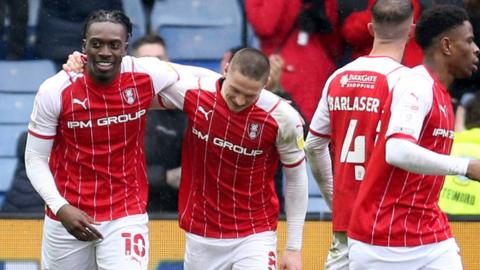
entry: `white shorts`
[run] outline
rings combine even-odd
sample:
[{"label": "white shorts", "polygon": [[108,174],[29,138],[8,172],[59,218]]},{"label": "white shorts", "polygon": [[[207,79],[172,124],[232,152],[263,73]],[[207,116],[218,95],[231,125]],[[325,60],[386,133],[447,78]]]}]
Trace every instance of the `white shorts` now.
[{"label": "white shorts", "polygon": [[418,269],[425,270],[462,270],[463,268],[458,246],[453,238],[437,243],[430,244],[412,247],[390,247],[371,245],[349,238],[348,240],[350,265],[350,270],[382,270],[386,269],[391,270],[414,270]]},{"label": "white shorts", "polygon": [[333,232],[333,238],[332,243],[328,253],[327,259],[325,265],[325,270],[349,270],[348,249],[347,237],[346,232]]},{"label": "white shorts", "polygon": [[277,254],[276,250],[277,238],[276,232],[272,231],[268,231],[241,238],[227,239],[208,238],[189,233],[186,233],[186,244],[184,260],[184,270],[238,270],[265,269],[272,270],[276,269],[277,261]]},{"label": "white shorts", "polygon": [[80,241],[67,232],[61,222],[52,219],[46,216],[44,221],[42,245],[42,269],[47,270],[65,269],[86,270],[92,270],[96,269],[101,270],[146,270],[148,266],[149,245],[148,230],[148,218],[147,214],[141,214],[124,217],[111,221],[101,222],[101,225],[94,225],[105,238],[102,240],[87,242]]}]

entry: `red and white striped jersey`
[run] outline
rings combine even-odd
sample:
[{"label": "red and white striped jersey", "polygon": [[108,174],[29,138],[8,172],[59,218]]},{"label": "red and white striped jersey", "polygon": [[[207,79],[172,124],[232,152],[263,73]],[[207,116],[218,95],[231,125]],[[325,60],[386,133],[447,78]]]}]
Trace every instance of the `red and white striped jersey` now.
[{"label": "red and white striped jersey", "polygon": [[385,159],[386,144],[387,138],[400,138],[413,141],[420,146],[440,154],[449,154],[453,140],[454,128],[454,115],[449,94],[446,88],[423,66],[419,66],[413,69],[413,73],[401,79],[388,99],[382,119],[382,126],[377,145],[373,152],[367,168],[365,178],[361,186],[353,212],[348,231],[349,237],[369,244],[387,246],[415,246],[438,242],[452,237],[446,216],[440,210],[438,204],[439,195],[445,176],[425,175],[417,174],[389,165]]},{"label": "red and white striped jersey", "polygon": [[275,192],[274,176],[279,160],[286,166],[295,166],[304,160],[302,123],[298,114],[292,107],[271,92],[263,90],[255,103],[238,113],[231,112],[221,94],[222,79],[213,78],[193,79],[184,85],[180,82],[160,93],[162,97],[184,111],[189,119],[183,142],[182,163],[182,174],[179,195],[179,224],[184,230],[204,237],[221,238],[237,238],[252,234],[276,229],[279,212],[279,202]]},{"label": "red and white striped jersey", "polygon": [[[134,58],[126,56],[122,61],[121,72],[108,87],[95,84],[87,74],[70,75],[63,71],[48,79],[42,84],[36,96],[28,132],[35,137],[54,140],[49,162],[50,168],[60,194],[72,205],[81,209],[98,221],[110,220],[134,214],[145,213],[148,190],[143,146],[146,112],[155,94],[178,81],[178,74],[170,65],[155,58]],[[48,210],[47,213],[50,217],[55,218],[52,212]]]},{"label": "red and white striped jersey", "polygon": [[310,133],[316,136],[329,137],[331,141],[331,149],[333,164],[333,196],[332,211],[333,231],[347,231],[351,213],[358,190],[365,174],[365,168],[373,149],[381,114],[388,95],[399,79],[409,69],[388,57],[360,57],[333,73],[326,84],[319,104],[310,126]]}]

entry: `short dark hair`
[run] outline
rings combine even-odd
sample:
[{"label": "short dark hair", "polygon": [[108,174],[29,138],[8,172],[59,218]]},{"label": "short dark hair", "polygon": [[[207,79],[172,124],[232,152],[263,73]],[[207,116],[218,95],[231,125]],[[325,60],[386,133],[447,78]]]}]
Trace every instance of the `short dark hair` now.
[{"label": "short dark hair", "polygon": [[412,16],[413,12],[413,5],[411,0],[377,0],[373,6],[371,12],[373,21],[377,23],[385,23],[394,24],[401,23],[405,21]]},{"label": "short dark hair", "polygon": [[416,25],[415,37],[416,41],[423,50],[428,49],[432,44],[434,39],[443,33],[463,24],[464,22],[469,20],[468,15],[464,9],[453,5],[438,5],[424,12],[420,18]]},{"label": "short dark hair", "polygon": [[236,52],[233,56],[230,62],[229,68],[229,72],[238,71],[243,75],[247,77],[258,81],[263,80],[267,81],[270,71],[270,65],[268,57],[264,53],[257,49],[251,48],[245,48]]},{"label": "short dark hair", "polygon": [[465,125],[466,129],[479,128],[480,126],[480,91],[477,91],[474,96],[465,106]]},{"label": "short dark hair", "polygon": [[109,22],[121,24],[125,27],[126,35],[127,42],[132,33],[132,24],[128,16],[121,11],[117,10],[98,10],[91,12],[85,21],[84,26],[83,33],[83,37],[86,38],[86,34],[89,28],[92,23],[101,22]]},{"label": "short dark hair", "polygon": [[157,44],[162,45],[165,49],[166,47],[166,45],[164,39],[160,36],[156,34],[149,34],[144,36],[143,36],[134,42],[132,46],[132,50],[135,51],[140,47],[143,45],[148,44]]}]

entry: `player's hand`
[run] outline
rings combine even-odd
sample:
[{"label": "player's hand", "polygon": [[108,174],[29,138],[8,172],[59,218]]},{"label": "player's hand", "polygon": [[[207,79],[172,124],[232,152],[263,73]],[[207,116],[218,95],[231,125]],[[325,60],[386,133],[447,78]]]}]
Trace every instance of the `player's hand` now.
[{"label": "player's hand", "polygon": [[93,221],[95,220],[83,211],[69,204],[65,204],[65,205],[61,207],[57,213],[57,216],[64,226],[68,232],[76,238],[81,241],[92,241],[100,239],[104,239],[102,235],[92,224],[99,225],[100,223]]},{"label": "player's hand", "polygon": [[478,181],[480,181],[480,160],[470,160],[467,171],[466,176],[470,179]]},{"label": "player's hand", "polygon": [[74,51],[73,53],[68,56],[68,58],[67,63],[63,64],[63,69],[67,72],[71,72],[71,71],[79,73],[79,72],[83,72],[83,70],[86,60],[86,55],[83,54],[77,51]]},{"label": "player's hand", "polygon": [[284,254],[283,254],[279,268],[281,270],[302,270],[301,251],[285,250]]},{"label": "player's hand", "polygon": [[265,86],[265,90],[266,89],[275,93],[281,91],[280,79],[284,66],[284,61],[282,57],[278,54],[273,54],[269,56],[270,68],[269,80]]}]

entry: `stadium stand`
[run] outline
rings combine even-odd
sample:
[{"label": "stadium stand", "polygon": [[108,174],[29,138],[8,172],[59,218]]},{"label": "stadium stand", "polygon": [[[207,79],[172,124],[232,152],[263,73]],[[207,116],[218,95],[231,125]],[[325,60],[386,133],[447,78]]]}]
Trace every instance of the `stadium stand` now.
[{"label": "stadium stand", "polygon": [[47,78],[55,74],[56,72],[53,62],[46,60],[32,60],[28,61],[0,61],[0,78],[5,78],[0,81],[0,138],[1,142],[0,149],[0,205],[3,200],[4,193],[10,186],[16,164],[16,145],[19,134],[23,131],[27,129],[27,125],[33,104],[35,93],[42,82]]},{"label": "stadium stand", "polygon": [[167,0],[157,0],[154,4],[151,16],[152,30],[160,34],[167,42],[170,57],[172,61],[183,60],[217,60],[229,49],[241,45],[242,40],[242,18],[240,8],[236,0],[188,0],[183,1]]},{"label": "stadium stand", "polygon": [[35,93],[42,81],[56,73],[55,65],[50,60],[29,60],[25,61],[0,61],[0,78],[7,78],[0,81],[0,93]]},{"label": "stadium stand", "polygon": [[130,38],[129,43],[132,44],[138,39],[146,34],[146,20],[145,15],[141,1],[142,0],[122,0],[122,4],[125,14],[130,17],[133,25],[132,37]]},{"label": "stadium stand", "polygon": [[28,10],[29,8],[27,27],[27,41],[25,51],[25,58],[28,59],[33,59],[33,58],[35,54],[36,32],[36,28],[38,23],[39,9],[40,9],[41,0],[29,0],[28,3]]}]

